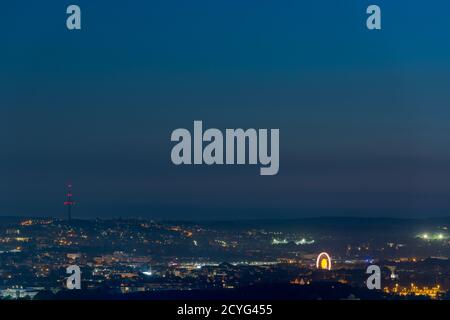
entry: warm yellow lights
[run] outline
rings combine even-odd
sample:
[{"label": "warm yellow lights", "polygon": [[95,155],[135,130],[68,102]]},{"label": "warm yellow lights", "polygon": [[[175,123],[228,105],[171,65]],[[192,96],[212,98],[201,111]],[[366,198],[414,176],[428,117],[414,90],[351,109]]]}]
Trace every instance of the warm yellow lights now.
[{"label": "warm yellow lights", "polygon": [[316,265],[317,269],[326,270],[331,270],[331,257],[325,252],[323,252],[319,254],[316,261]]},{"label": "warm yellow lights", "polygon": [[446,292],[441,289],[440,285],[436,285],[433,287],[418,287],[412,282],[410,286],[402,287],[397,284],[393,288],[385,287],[383,292],[390,294],[394,294],[402,296],[407,296],[411,295],[418,296],[426,296],[432,299],[436,299],[440,296]]}]

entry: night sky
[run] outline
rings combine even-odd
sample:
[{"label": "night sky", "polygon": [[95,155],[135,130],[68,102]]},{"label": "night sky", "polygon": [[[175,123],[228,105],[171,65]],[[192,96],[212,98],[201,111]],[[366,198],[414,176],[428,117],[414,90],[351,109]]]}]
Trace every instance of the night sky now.
[{"label": "night sky", "polygon": [[[186,219],[285,218],[319,216],[372,216],[417,217],[446,216],[450,214],[450,1],[281,0],[219,0],[65,1],[17,1],[2,2],[0,11],[0,215],[64,216],[65,183],[72,182],[77,205],[74,210],[75,217],[145,217],[163,219]],[[177,128],[192,128],[194,120],[203,120],[204,128],[280,128],[280,170],[277,176],[259,176],[259,166],[174,166],[170,159],[170,133]],[[366,6],[377,3],[382,9],[382,31],[369,31],[366,27]],[[82,9],[82,31],[66,30],[66,6],[77,3]]]}]

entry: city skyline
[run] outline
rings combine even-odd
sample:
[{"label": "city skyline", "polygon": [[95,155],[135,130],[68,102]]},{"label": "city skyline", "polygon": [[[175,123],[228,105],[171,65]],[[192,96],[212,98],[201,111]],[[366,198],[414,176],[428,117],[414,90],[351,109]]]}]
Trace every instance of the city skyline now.
[{"label": "city skyline", "polygon": [[[150,300],[232,299],[237,300],[343,300],[401,300],[448,299],[450,293],[448,248],[450,236],[448,229],[450,219],[429,219],[424,221],[383,219],[348,219],[341,218],[265,221],[230,222],[226,223],[160,222],[142,219],[89,220],[38,218],[0,218],[0,300],[20,299],[47,300],[73,299]],[[374,288],[365,283],[370,280],[366,271],[370,267],[379,269],[379,285]],[[69,270],[78,270],[78,280],[72,284]]]}]

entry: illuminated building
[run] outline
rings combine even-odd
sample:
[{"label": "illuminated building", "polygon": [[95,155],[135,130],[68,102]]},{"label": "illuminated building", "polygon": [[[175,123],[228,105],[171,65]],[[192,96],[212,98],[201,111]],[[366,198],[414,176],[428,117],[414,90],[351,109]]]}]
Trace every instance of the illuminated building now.
[{"label": "illuminated building", "polygon": [[309,285],[311,281],[310,280],[306,280],[306,281],[302,278],[295,278],[294,280],[290,281],[290,284],[301,285]]}]

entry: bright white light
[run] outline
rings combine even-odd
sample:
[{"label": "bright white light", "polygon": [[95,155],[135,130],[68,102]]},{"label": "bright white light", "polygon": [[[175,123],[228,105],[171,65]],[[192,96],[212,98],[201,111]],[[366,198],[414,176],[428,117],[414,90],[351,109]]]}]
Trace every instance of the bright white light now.
[{"label": "bright white light", "polygon": [[152,272],[150,271],[144,271],[143,274],[147,276],[151,276],[152,274]]},{"label": "bright white light", "polygon": [[314,240],[312,240],[308,241],[307,239],[303,238],[301,240],[297,241],[295,241],[295,244],[298,245],[313,244],[314,242]]},{"label": "bright white light", "polygon": [[423,233],[423,238],[426,239],[428,239],[428,235],[426,232],[424,235]]},{"label": "bright white light", "polygon": [[439,234],[438,237],[439,239],[443,239],[443,237],[444,239],[443,234]]},{"label": "bright white light", "polygon": [[276,239],[273,239],[272,242],[273,245],[286,244],[289,242],[285,239],[280,240]]}]

